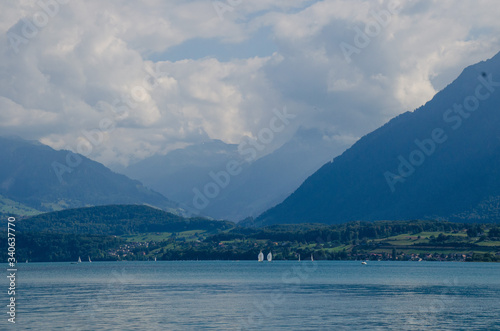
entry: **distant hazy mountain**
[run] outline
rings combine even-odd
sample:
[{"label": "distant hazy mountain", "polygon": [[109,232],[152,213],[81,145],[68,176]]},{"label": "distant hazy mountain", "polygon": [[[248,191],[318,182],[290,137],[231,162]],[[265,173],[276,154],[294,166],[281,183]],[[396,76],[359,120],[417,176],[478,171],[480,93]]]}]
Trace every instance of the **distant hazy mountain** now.
[{"label": "distant hazy mountain", "polygon": [[123,171],[124,174],[132,178],[139,180],[149,187],[160,192],[171,199],[180,203],[186,208],[194,209],[192,204],[193,198],[193,188],[204,184],[211,180],[209,172],[224,169],[228,161],[240,158],[237,149],[237,145],[227,144],[219,140],[206,141],[207,142],[190,146],[172,151],[165,155],[155,155],[130,166]]},{"label": "distant hazy mountain", "polygon": [[413,112],[407,112],[395,118],[382,127],[365,136],[340,156],[325,165],[310,177],[290,196],[282,203],[264,213],[256,220],[255,224],[313,222],[336,223],[354,220],[430,219],[435,218],[466,221],[500,221],[500,52],[494,58],[466,68],[458,78],[426,104]]},{"label": "distant hazy mountain", "polygon": [[[219,219],[240,220],[248,216],[256,216],[268,208],[281,201],[300,185],[306,178],[323,164],[346,149],[349,143],[341,140],[337,136],[325,133],[317,129],[300,129],[292,139],[274,152],[262,157],[251,163],[244,162],[238,151],[238,146],[227,144],[216,140],[174,151],[162,156],[153,156],[129,167],[124,173],[143,182],[148,186],[179,202],[185,208]],[[226,170],[227,163],[237,161],[241,166],[241,171],[236,175],[231,177],[228,185],[222,188],[220,184],[216,197],[206,199],[202,209],[197,208],[203,201],[193,201],[195,197],[194,189],[204,194],[204,188],[216,181],[209,173],[215,174]]]},{"label": "distant hazy mountain", "polygon": [[79,155],[64,151],[56,151],[46,145],[13,137],[0,137],[0,211],[5,213],[32,214],[37,211],[48,211],[87,206],[114,204],[149,204],[166,210],[177,211],[177,205],[158,193],[146,188],[139,182],[113,172],[101,164]]},{"label": "distant hazy mountain", "polygon": [[210,204],[204,210],[209,215],[224,216],[231,220],[239,220],[249,216],[255,217],[267,209],[281,201],[295,190],[307,177],[318,169],[325,163],[341,153],[348,147],[349,142],[341,141],[336,135],[332,136],[318,129],[300,129],[293,138],[275,151],[258,159],[249,165],[237,176],[232,177],[230,185],[221,191],[217,198],[210,200]]}]

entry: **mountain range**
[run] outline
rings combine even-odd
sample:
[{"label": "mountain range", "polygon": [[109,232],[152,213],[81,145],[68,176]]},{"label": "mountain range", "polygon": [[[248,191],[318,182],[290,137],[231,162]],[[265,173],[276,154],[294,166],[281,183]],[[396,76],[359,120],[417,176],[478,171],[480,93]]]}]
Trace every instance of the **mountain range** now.
[{"label": "mountain range", "polygon": [[[124,174],[141,182],[177,202],[185,209],[215,218],[237,221],[247,217],[255,217],[280,202],[293,192],[308,176],[349,146],[350,141],[341,139],[339,135],[315,128],[299,128],[292,139],[274,151],[251,162],[245,162],[238,151],[238,145],[225,143],[219,140],[213,140],[172,151],[164,155],[156,155],[134,164],[123,170]],[[227,185],[219,185],[218,194],[214,197],[206,197],[204,193],[207,185],[213,185],[217,180],[216,175],[225,170],[229,162],[237,162],[242,169],[238,174],[230,177]]]},{"label": "mountain range", "polygon": [[401,114],[380,128],[363,137],[344,153],[327,163],[312,175],[292,194],[281,203],[260,215],[251,225],[264,225],[280,223],[318,222],[331,224],[357,220],[437,219],[468,222],[489,221],[498,222],[500,218],[500,53],[492,58],[466,68],[455,81],[435,95],[433,99],[414,111]]},{"label": "mountain range", "polygon": [[[29,215],[65,209],[91,206],[125,204],[148,205],[178,214],[196,214],[235,221],[251,216],[243,225],[258,226],[288,223],[321,223],[334,224],[358,220],[384,220],[433,219],[466,222],[497,222],[500,218],[500,53],[492,58],[466,68],[457,79],[437,94],[427,103],[414,111],[401,114],[380,128],[366,135],[340,155],[350,143],[327,131],[314,128],[300,128],[292,139],[276,150],[250,162],[245,162],[236,145],[214,140],[148,158],[130,166],[122,172],[130,177],[114,172],[97,162],[65,150],[57,151],[36,141],[29,141],[16,137],[0,137],[0,214]],[[222,182],[221,174],[232,164],[242,168]],[[207,188],[219,185],[215,194],[207,197]]]},{"label": "mountain range", "polygon": [[36,141],[29,141],[16,137],[0,137],[0,203],[0,212],[5,213],[23,215],[79,207],[114,204],[146,204],[176,213],[180,212],[177,204],[169,200],[162,195],[143,186],[140,182],[130,179],[123,175],[115,173],[101,164],[83,156],[63,150],[57,151]]}]

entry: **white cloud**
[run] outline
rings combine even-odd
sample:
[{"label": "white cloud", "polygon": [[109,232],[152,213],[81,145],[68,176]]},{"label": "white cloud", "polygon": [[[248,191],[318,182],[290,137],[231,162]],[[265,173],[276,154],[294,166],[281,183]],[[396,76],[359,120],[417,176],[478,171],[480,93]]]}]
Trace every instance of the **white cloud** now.
[{"label": "white cloud", "polygon": [[57,120],[57,115],[53,113],[38,109],[27,109],[7,98],[0,96],[0,109],[3,109],[0,113],[0,126],[4,129],[11,127],[23,127],[32,130],[42,127],[46,127],[52,124],[55,124]]},{"label": "white cloud", "polygon": [[[355,44],[356,26],[363,30],[367,23],[377,21],[373,13],[386,10],[393,1],[333,0],[318,1],[290,0],[261,0],[237,2],[221,21],[210,1],[99,1],[71,2],[60,6],[57,13],[33,37],[18,45],[20,51],[16,54],[9,46],[8,34],[23,36],[24,18],[30,20],[43,9],[32,0],[0,3],[0,41],[4,46],[0,51],[0,124],[2,131],[38,139],[55,147],[77,149],[84,136],[82,132],[98,129],[104,118],[117,128],[103,131],[102,143],[92,147],[90,157],[108,164],[129,161],[209,138],[237,143],[245,136],[255,136],[268,122],[274,108],[286,107],[297,116],[287,132],[273,142],[280,144],[299,126],[329,127],[344,137],[360,137],[399,113],[417,108],[454,79],[464,67],[490,57],[500,50],[500,23],[493,9],[497,3],[491,0],[477,1],[396,1],[401,6],[399,14],[390,16],[390,22],[346,63],[340,43]],[[247,57],[225,61],[212,57],[199,57],[186,50],[185,60],[173,61],[167,57],[152,63],[151,54],[158,60],[165,51],[189,41],[208,39],[220,44],[244,45],[261,31],[269,31],[268,37],[276,46],[276,53],[255,57],[251,42]]]}]

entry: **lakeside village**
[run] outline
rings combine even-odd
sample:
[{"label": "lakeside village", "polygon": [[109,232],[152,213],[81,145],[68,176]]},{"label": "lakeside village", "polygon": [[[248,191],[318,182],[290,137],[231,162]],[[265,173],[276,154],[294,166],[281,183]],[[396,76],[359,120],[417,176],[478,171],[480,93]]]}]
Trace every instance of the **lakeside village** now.
[{"label": "lakeside village", "polygon": [[[116,249],[111,249],[107,251],[109,260],[127,261],[132,260],[159,260],[257,260],[259,251],[272,252],[274,260],[298,260],[301,255],[303,260],[308,260],[310,255],[316,260],[357,260],[380,261],[443,261],[466,262],[495,262],[500,261],[500,252],[478,252],[474,245],[460,247],[454,246],[429,246],[393,245],[385,243],[363,243],[351,245],[345,245],[334,247],[330,244],[321,244],[298,246],[288,242],[255,242],[251,243],[237,242],[205,242],[199,239],[187,241],[183,237],[180,241],[170,240],[164,241],[134,242],[126,242]],[[412,236],[406,238],[411,240]]]}]

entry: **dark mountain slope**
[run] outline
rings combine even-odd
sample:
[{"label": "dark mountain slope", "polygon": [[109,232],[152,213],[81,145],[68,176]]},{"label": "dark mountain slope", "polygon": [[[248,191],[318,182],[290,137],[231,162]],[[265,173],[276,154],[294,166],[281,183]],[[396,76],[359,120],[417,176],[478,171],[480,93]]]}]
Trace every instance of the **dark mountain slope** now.
[{"label": "dark mountain slope", "polygon": [[326,164],[308,179],[290,196],[282,203],[262,214],[256,221],[256,225],[263,224],[313,222],[336,223],[353,220],[386,220],[422,218],[426,219],[437,218],[467,221],[498,221],[500,217],[500,53],[493,58],[466,68],[458,78],[426,104],[413,112],[407,112],[395,118],[382,127],[364,137],[332,162]]},{"label": "dark mountain slope", "polygon": [[[176,205],[160,194],[146,188],[139,182],[113,172],[101,164],[82,156],[79,164],[67,162],[67,155],[78,156],[67,151],[58,151],[37,142],[32,142],[16,138],[0,137],[0,196],[20,203],[40,211],[48,211],[85,206],[115,204],[150,204],[166,210],[176,211]],[[77,160],[73,158],[69,160]]]}]

